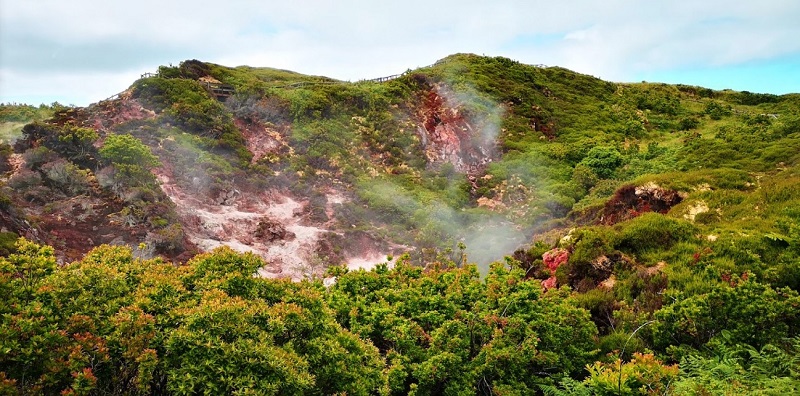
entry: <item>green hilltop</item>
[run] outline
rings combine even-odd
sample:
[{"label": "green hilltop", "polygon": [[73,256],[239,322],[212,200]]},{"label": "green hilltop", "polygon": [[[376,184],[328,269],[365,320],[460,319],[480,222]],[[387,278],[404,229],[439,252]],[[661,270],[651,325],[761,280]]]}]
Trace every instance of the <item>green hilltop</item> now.
[{"label": "green hilltop", "polygon": [[[349,82],[269,68],[229,67],[191,60],[144,75],[123,93],[85,108],[0,105],[0,149],[0,291],[0,393],[131,394],[500,394],[792,394],[800,388],[800,94],[777,95],[654,83],[612,83],[557,67],[525,65],[507,58],[456,53],[431,65],[386,78]],[[356,268],[354,261],[391,256],[370,270]],[[278,259],[274,251],[300,246]]]}]

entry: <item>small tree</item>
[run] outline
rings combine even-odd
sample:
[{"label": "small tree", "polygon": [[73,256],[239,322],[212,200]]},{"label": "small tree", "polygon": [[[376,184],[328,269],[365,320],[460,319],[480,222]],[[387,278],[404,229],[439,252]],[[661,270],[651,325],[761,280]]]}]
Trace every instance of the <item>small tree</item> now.
[{"label": "small tree", "polygon": [[152,154],[149,148],[138,139],[128,134],[121,135],[111,135],[105,139],[104,146],[99,149],[100,156],[114,167],[115,171],[115,178],[119,184],[135,185],[148,184],[154,182],[153,177],[149,170],[160,165],[158,158]]},{"label": "small tree", "polygon": [[605,146],[598,146],[592,148],[588,153],[586,157],[581,161],[579,165],[584,165],[591,169],[598,176],[605,179],[611,177],[616,169],[623,163],[623,156],[616,148]]},{"label": "small tree", "polygon": [[99,136],[96,131],[90,128],[68,126],[58,132],[58,143],[54,143],[54,150],[61,151],[71,160],[83,165],[90,165],[94,160],[95,149],[93,143],[97,140]]},{"label": "small tree", "polygon": [[61,127],[55,125],[39,122],[35,122],[24,126],[23,131],[24,139],[29,143],[31,147],[43,146],[59,154],[66,159],[84,168],[89,168],[96,165],[96,150],[93,144],[99,137],[96,131],[90,128],[78,127],[72,125],[68,125]]}]

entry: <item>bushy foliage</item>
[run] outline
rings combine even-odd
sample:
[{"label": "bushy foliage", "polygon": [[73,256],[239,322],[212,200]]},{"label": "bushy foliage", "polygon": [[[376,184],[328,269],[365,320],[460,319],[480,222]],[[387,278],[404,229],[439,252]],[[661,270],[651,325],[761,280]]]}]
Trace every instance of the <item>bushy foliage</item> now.
[{"label": "bushy foliage", "polygon": [[47,179],[59,189],[69,196],[73,196],[89,192],[91,188],[90,182],[91,178],[91,172],[79,168],[71,163],[64,160],[60,160],[44,164],[41,168]]},{"label": "bushy foliage", "polygon": [[691,223],[656,213],[646,213],[627,222],[618,225],[620,232],[616,244],[619,249],[634,252],[643,252],[649,249],[667,249],[678,242],[692,240],[697,230]]},{"label": "bushy foliage", "polygon": [[338,284],[328,291],[316,284],[253,278],[253,273],[265,263],[254,256],[221,249],[195,257],[186,266],[176,267],[158,260],[139,261],[128,248],[104,246],[91,251],[81,261],[57,268],[52,250],[21,239],[14,254],[0,260],[0,286],[7,296],[0,307],[2,315],[0,370],[17,391],[65,392],[148,393],[192,394],[211,389],[221,393],[254,392],[261,394],[373,394],[438,393],[442,391],[470,391],[480,387],[534,389],[536,384],[549,382],[547,376],[578,372],[591,358],[595,330],[586,312],[570,305],[565,292],[543,293],[538,281],[523,279],[521,270],[510,271],[497,264],[485,282],[479,280],[475,268],[422,270],[401,262],[396,269],[340,274]]},{"label": "bushy foliage", "polygon": [[592,170],[595,174],[601,178],[608,178],[612,176],[617,168],[622,164],[623,158],[617,149],[610,147],[593,147],[587,154],[580,164],[585,166]]},{"label": "bushy foliage", "polygon": [[382,387],[381,361],[376,349],[338,325],[323,304],[320,286],[254,278],[253,271],[264,263],[257,258],[224,249],[198,257],[182,268],[158,260],[142,261],[134,259],[129,248],[104,246],[97,248],[80,261],[61,268],[56,266],[52,250],[21,239],[14,254],[0,260],[0,286],[7,297],[1,304],[0,364],[5,392],[144,394],[158,393],[191,394],[212,390],[222,393],[251,392],[262,394],[317,394],[340,393],[368,395]]},{"label": "bushy foliage", "polygon": [[800,323],[800,313],[796,308],[800,302],[797,291],[786,289],[774,289],[767,285],[746,278],[733,286],[729,284],[715,284],[708,292],[692,296],[688,296],[677,293],[665,307],[655,314],[659,321],[654,331],[655,341],[659,347],[664,348],[687,346],[699,348],[718,337],[725,331],[729,342],[740,344],[745,344],[760,348],[768,344],[779,344],[783,338],[796,336]]},{"label": "bushy foliage", "polygon": [[548,375],[575,372],[591,357],[591,339],[596,331],[586,312],[566,304],[565,295],[556,291],[543,294],[538,280],[524,280],[522,270],[509,270],[498,264],[493,266],[484,284],[479,281],[476,269],[472,266],[461,269],[436,267],[424,271],[401,261],[393,270],[387,270],[384,266],[373,272],[351,272],[340,276],[329,297],[331,303],[343,325],[365,338],[369,339],[389,357],[391,394],[419,394],[469,392],[473,389],[516,389],[520,391],[536,389],[536,384],[546,383]]},{"label": "bushy foliage", "polygon": [[42,121],[52,116],[55,111],[63,110],[65,107],[57,102],[50,105],[41,104],[37,107],[32,105],[11,103],[0,103],[0,142],[12,144],[20,138],[23,134],[22,130],[25,125],[32,122]]},{"label": "bushy foliage", "polygon": [[731,105],[724,105],[715,101],[711,101],[706,104],[704,111],[712,120],[719,120],[723,118],[732,114]]},{"label": "bushy foliage", "polygon": [[665,365],[659,361],[651,354],[643,354],[635,353],[631,361],[623,363],[619,360],[607,363],[596,362],[588,368],[590,375],[585,381],[590,387],[595,395],[660,395],[669,393],[672,384],[678,373],[678,367],[674,365]]},{"label": "bushy foliage", "polygon": [[128,134],[122,135],[111,135],[107,137],[99,151],[100,156],[109,164],[113,166],[115,171],[115,176],[120,183],[131,187],[144,184],[145,185],[154,183],[154,176],[148,171],[152,168],[160,165],[158,158],[153,155],[148,147],[143,144],[140,140]]},{"label": "bushy foliage", "polygon": [[211,148],[219,148],[230,152],[241,161],[245,163],[249,162],[251,155],[244,146],[244,140],[240,132],[233,123],[233,118],[224,105],[211,96],[201,84],[197,81],[184,78],[162,78],[155,77],[138,80],[133,87],[133,95],[161,113],[162,117],[201,137],[212,139],[214,143]]},{"label": "bushy foliage", "polygon": [[95,142],[99,137],[96,131],[90,128],[71,126],[73,125],[66,125],[62,127],[41,122],[34,122],[23,127],[23,136],[28,145],[32,147],[44,147],[58,153],[66,159],[84,168],[91,168],[97,164]]},{"label": "bushy foliage", "polygon": [[[768,344],[758,349],[748,345],[736,344],[729,344],[727,339],[714,348],[712,356],[695,354],[684,357],[680,362],[681,374],[679,379],[674,385],[675,394],[697,395],[708,394],[791,394],[796,392],[800,386],[800,378],[798,369],[800,365],[799,351],[800,343],[796,337],[786,343],[776,344]],[[724,331],[722,337],[728,337]]]},{"label": "bushy foliage", "polygon": [[55,110],[65,108],[57,102],[56,102],[49,106],[44,104],[37,107],[32,105],[23,104],[5,103],[0,104],[0,121],[5,122],[29,122],[43,120]]}]

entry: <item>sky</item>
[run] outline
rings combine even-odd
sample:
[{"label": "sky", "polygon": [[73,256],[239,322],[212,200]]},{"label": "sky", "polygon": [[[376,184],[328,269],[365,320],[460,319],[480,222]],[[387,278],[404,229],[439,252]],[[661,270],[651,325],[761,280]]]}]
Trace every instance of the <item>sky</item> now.
[{"label": "sky", "polygon": [[231,66],[265,66],[352,81],[395,74],[427,65],[455,52],[512,58],[523,63],[559,66],[612,81],[684,83],[718,89],[730,89],[779,94],[800,92],[800,1],[796,0],[609,0],[445,1],[293,0],[232,0],[211,2],[179,0],[69,0],[0,0],[0,103],[58,103],[82,106],[102,100],[128,88],[144,72],[155,72],[159,65],[176,65],[189,58]]}]

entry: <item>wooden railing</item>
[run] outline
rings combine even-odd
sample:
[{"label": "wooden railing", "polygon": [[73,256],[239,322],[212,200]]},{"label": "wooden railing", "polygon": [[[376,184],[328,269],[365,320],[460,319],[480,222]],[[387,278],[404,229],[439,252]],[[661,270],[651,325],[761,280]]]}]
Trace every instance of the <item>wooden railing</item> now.
[{"label": "wooden railing", "polygon": [[397,78],[401,77],[407,73],[403,73],[401,74],[397,74],[389,76],[384,77],[380,77],[371,79],[361,80],[358,82],[370,82],[381,83],[393,80]]},{"label": "wooden railing", "polygon": [[115,94],[97,103],[105,102],[113,100],[118,99],[122,93],[122,92]]},{"label": "wooden railing", "polygon": [[204,85],[211,93],[218,97],[227,97],[232,96],[235,92],[235,87],[231,85],[227,84],[206,82],[205,81]]}]

